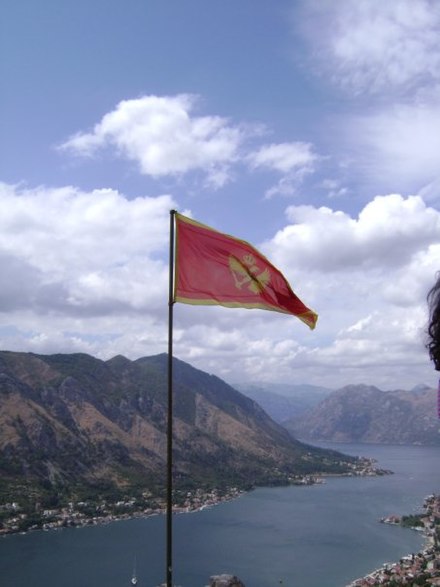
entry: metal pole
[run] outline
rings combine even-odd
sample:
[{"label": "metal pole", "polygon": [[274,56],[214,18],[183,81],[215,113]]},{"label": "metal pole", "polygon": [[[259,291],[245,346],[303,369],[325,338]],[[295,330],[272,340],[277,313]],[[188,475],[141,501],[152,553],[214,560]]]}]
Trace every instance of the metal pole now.
[{"label": "metal pole", "polygon": [[169,296],[168,335],[168,404],[167,427],[167,489],[166,512],[166,587],[172,587],[172,521],[173,457],[173,321],[174,289],[174,228],[175,210],[170,210],[170,240],[169,263]]}]

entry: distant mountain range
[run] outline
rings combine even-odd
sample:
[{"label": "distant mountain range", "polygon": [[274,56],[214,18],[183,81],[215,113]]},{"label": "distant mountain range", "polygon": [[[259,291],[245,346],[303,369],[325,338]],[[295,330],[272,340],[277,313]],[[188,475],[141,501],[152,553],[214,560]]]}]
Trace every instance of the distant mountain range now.
[{"label": "distant mountain range", "polygon": [[283,423],[299,416],[321,402],[324,398],[331,394],[334,390],[328,388],[306,384],[299,384],[253,383],[236,383],[232,386],[254,400],[266,411],[269,416],[279,423]]},{"label": "distant mountain range", "polygon": [[[136,487],[158,493],[165,485],[167,382],[167,355],[160,355],[131,361],[121,355],[104,362],[85,354],[67,354],[43,355],[2,351],[0,355],[0,500],[55,489],[59,492],[121,490]],[[286,483],[290,476],[322,472],[346,472],[354,459],[335,452],[312,448],[299,442],[284,428],[271,419],[257,403],[217,378],[174,359],[174,474],[176,487],[187,488],[235,485],[241,487]]]},{"label": "distant mountain range", "polygon": [[410,391],[397,390],[384,392],[374,386],[362,385],[349,385],[332,393],[313,408],[297,417],[293,418],[284,424],[296,437],[309,441],[319,441],[401,444],[440,445],[440,423],[437,417],[437,391],[422,385]]}]

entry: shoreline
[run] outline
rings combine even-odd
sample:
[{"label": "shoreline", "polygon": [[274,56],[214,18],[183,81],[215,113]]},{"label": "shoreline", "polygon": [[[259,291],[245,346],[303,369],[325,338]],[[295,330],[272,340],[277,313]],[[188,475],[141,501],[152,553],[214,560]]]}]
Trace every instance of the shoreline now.
[{"label": "shoreline", "polygon": [[[0,538],[5,538],[12,535],[25,535],[33,532],[44,531],[61,530],[71,528],[81,528],[102,525],[134,519],[145,518],[166,514],[166,507],[160,503],[165,500],[158,499],[157,503],[162,505],[146,508],[119,514],[109,513],[102,515],[86,516],[77,511],[72,510],[66,511],[67,507],[60,510],[48,510],[48,516],[55,516],[58,518],[53,521],[48,521],[37,527],[32,526],[24,530],[22,530],[12,527],[0,529]],[[172,511],[173,515],[189,513],[195,513],[238,498],[248,492],[237,488],[229,488],[227,492],[221,495],[214,490],[211,492],[202,492],[198,490],[194,492],[196,497],[192,502],[185,505],[173,505]],[[127,506],[131,502],[126,502]]]},{"label": "shoreline", "polygon": [[[397,563],[384,563],[381,567],[362,577],[354,580],[344,587],[364,587],[412,585],[440,585],[440,494],[426,497],[423,506],[424,511],[420,516],[420,520],[423,524],[423,528],[408,526],[408,529],[422,531],[425,536],[425,545],[417,554],[403,555]],[[394,525],[401,525],[400,521],[403,517],[397,522],[397,516],[389,516],[378,521]],[[417,581],[426,581],[421,584]]]},{"label": "shoreline", "polygon": [[[424,542],[414,547],[414,551],[418,553],[402,557],[399,562],[382,564],[382,566],[360,578],[347,583],[342,579],[339,586],[352,587],[376,586],[421,585],[425,587],[440,584],[440,494],[427,496],[424,500],[421,495],[418,503],[423,502],[423,513],[416,513],[408,517],[423,519]],[[202,510],[245,495],[248,491],[241,491],[237,489],[236,493],[218,495],[214,493],[210,500],[196,504],[194,500],[191,506],[178,506],[173,509],[173,513],[195,513]],[[163,509],[156,509],[115,517],[85,520],[74,527],[86,527],[92,525],[107,524],[117,521],[125,521],[133,518],[148,517],[165,513]],[[396,524],[397,516],[388,516],[383,519],[377,519],[377,524],[381,521],[391,524]],[[423,582],[415,582],[410,578],[415,576],[418,580],[426,577],[430,580]],[[206,496],[205,492],[199,491],[198,500]],[[416,512],[422,512],[421,508],[417,506]],[[162,524],[161,520],[157,520],[156,523]],[[403,515],[400,520],[407,517]],[[196,497],[194,492],[192,497]]]},{"label": "shoreline", "polygon": [[[17,503],[12,502],[0,506],[0,510],[10,515],[3,520],[3,526],[0,530],[0,537],[4,537],[14,534],[24,534],[40,530],[44,531],[55,530],[72,527],[84,527],[110,523],[137,518],[145,518],[155,515],[161,515],[166,513],[165,499],[161,497],[154,497],[147,491],[142,495],[143,503],[139,503],[139,498],[131,498],[115,503],[108,503],[104,500],[100,502],[71,502],[66,506],[60,508],[46,509],[39,510],[30,515],[39,517],[34,524],[26,525],[29,517],[29,512],[24,512]],[[173,507],[173,514],[197,512],[237,498],[246,493],[256,488],[242,489],[235,487],[229,487],[220,491],[215,488],[209,491],[200,489],[178,493],[177,503]],[[326,478],[339,477],[357,477],[378,476],[392,474],[392,472],[375,466],[375,460],[360,456],[358,463],[348,472],[339,474],[335,473],[320,473],[305,475],[291,476],[283,486],[312,486],[324,483]]]}]

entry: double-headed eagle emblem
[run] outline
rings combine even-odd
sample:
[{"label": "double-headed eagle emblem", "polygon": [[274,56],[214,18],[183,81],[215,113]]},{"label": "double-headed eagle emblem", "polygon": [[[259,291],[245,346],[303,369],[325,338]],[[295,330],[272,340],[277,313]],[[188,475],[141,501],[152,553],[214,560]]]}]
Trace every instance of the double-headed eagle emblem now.
[{"label": "double-headed eagle emblem", "polygon": [[270,281],[270,273],[267,267],[262,272],[257,265],[254,256],[250,254],[244,254],[241,261],[236,257],[232,255],[229,256],[229,268],[233,277],[236,288],[241,290],[245,285],[253,294],[259,294],[266,288]]}]

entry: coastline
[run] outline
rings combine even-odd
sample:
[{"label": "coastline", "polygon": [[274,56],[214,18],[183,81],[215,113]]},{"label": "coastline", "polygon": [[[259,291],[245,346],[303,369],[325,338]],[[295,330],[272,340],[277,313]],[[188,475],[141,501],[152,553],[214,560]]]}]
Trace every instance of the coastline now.
[{"label": "coastline", "polygon": [[[426,497],[423,506],[423,512],[420,516],[420,520],[423,525],[422,530],[418,527],[408,528],[424,532],[426,539],[424,548],[416,554],[405,555],[396,563],[385,563],[379,568],[366,575],[351,582],[344,587],[364,587],[414,585],[440,585],[440,494]],[[400,523],[397,517],[392,516],[379,521],[381,522],[396,525]]]},{"label": "coastline", "polygon": [[[400,528],[386,528],[379,524],[380,517],[396,512],[401,515],[410,512],[420,512],[425,496],[432,492],[439,493],[435,489],[438,485],[438,455],[428,461],[430,465],[419,468],[420,454],[417,450],[414,455],[408,455],[407,451],[399,450],[398,454],[404,457],[405,467],[403,471],[404,490],[400,481],[403,472],[397,466],[395,474],[384,478],[368,479],[326,478],[323,485],[299,488],[298,494],[295,487],[283,491],[283,487],[277,488],[257,488],[256,497],[252,497],[253,490],[243,495],[244,500],[237,500],[218,508],[213,507],[195,516],[179,516],[180,520],[175,517],[177,526],[187,529],[197,529],[197,536],[202,537],[202,545],[207,555],[211,556],[211,547],[204,543],[210,541],[212,534],[211,519],[223,520],[227,523],[220,529],[227,537],[232,531],[232,536],[242,536],[245,544],[248,536],[251,549],[248,553],[242,552],[249,573],[248,577],[241,566],[223,565],[234,560],[219,553],[212,555],[214,563],[203,566],[203,577],[197,581],[179,581],[183,585],[205,585],[204,579],[215,571],[235,570],[243,581],[247,577],[246,585],[258,584],[262,587],[271,583],[260,580],[256,568],[260,565],[255,562],[255,553],[261,554],[259,548],[261,541],[267,542],[274,535],[274,545],[278,544],[278,537],[275,520],[272,516],[272,503],[278,504],[273,513],[281,517],[282,523],[281,527],[290,534],[291,524],[282,516],[284,502],[293,516],[292,520],[296,519],[296,511],[302,512],[300,522],[308,525],[306,512],[309,512],[317,541],[315,546],[321,548],[319,534],[322,528],[323,538],[329,540],[327,549],[321,550],[310,549],[310,552],[303,549],[303,540],[293,542],[302,554],[295,570],[291,570],[289,560],[283,553],[278,554],[272,549],[273,559],[280,565],[279,578],[286,584],[294,585],[303,583],[304,587],[331,584],[337,587],[343,587],[356,577],[360,577],[373,569],[380,567],[384,561],[397,561],[405,553],[417,552],[424,548],[425,542],[422,533],[408,532]],[[92,556],[92,569],[98,559],[100,565],[104,564],[107,556],[107,548],[102,552],[102,547],[93,541],[95,536],[119,537],[109,543],[108,556],[113,556],[113,541],[117,544],[114,551],[118,553],[122,544],[121,537],[128,537],[125,567],[131,567],[132,554],[138,547],[136,536],[141,535],[150,553],[162,550],[154,538],[149,539],[149,535],[155,536],[158,530],[163,528],[164,516],[152,516],[149,520],[132,520],[133,524],[106,524],[101,528],[90,527],[88,532],[30,532],[27,537],[16,536],[13,540],[2,541],[3,562],[5,570],[13,555],[19,557],[31,547],[41,554],[34,561],[29,560],[29,571],[20,571],[23,578],[20,584],[29,584],[29,579],[37,569],[37,565],[44,564],[49,568],[53,563],[50,556],[51,548],[45,547],[54,544],[64,545],[58,560],[71,557],[71,549],[64,546],[66,544],[79,549],[78,566],[84,564],[84,570],[90,562],[88,555],[83,556],[81,550],[85,543],[98,550],[96,559]],[[371,550],[366,551],[365,555],[369,557],[370,564],[366,564],[356,548],[358,532],[365,525],[367,530],[372,530]],[[381,507],[374,507],[373,511],[365,515],[366,508],[357,506],[357,493],[364,493],[364,484],[376,489],[373,495],[377,498],[371,502],[369,496],[366,504],[376,504],[380,498]],[[344,495],[343,506],[335,508],[342,513],[351,512],[347,520],[333,516],[326,516],[322,520],[321,515],[332,509],[333,498],[340,502],[339,494],[347,486],[348,490]],[[339,536],[354,537],[347,545],[347,552],[334,552],[336,558],[329,556],[334,549],[331,543],[334,532]],[[268,529],[268,536],[253,537],[253,531],[247,532],[247,522],[254,526],[254,513],[257,515],[255,529],[259,528],[264,534]],[[373,546],[375,535],[380,539],[385,535],[383,552]],[[198,562],[185,563],[185,571],[192,572],[200,567]],[[313,509],[315,502],[327,504],[321,512]],[[107,563],[116,572],[120,572],[121,565],[114,564],[112,560]],[[186,553],[185,539],[183,541],[183,550],[176,544],[176,552]],[[331,524],[322,527],[328,517],[335,525],[334,531]],[[386,554],[387,544],[400,543],[400,548],[391,546]],[[359,510],[361,525],[357,524],[355,515]],[[394,462],[388,458],[388,467],[394,469]],[[236,527],[235,516],[244,523]],[[407,466],[408,458],[410,462],[416,461],[417,466]],[[161,562],[158,562],[159,576],[162,576]],[[424,474],[425,470],[433,474],[425,479]],[[315,561],[319,561],[319,570],[315,570]],[[305,578],[306,582],[296,581],[297,577]],[[346,535],[346,526],[353,528]],[[299,502],[298,506],[291,506],[291,502]],[[337,528],[339,518],[341,522],[341,530]],[[155,585],[161,582],[152,580],[151,584]],[[261,561],[267,555],[263,551]],[[11,568],[10,578],[15,576]],[[206,530],[205,518],[209,522]],[[328,582],[326,578],[326,569],[328,569]],[[38,587],[43,587],[44,583],[38,583]],[[154,563],[159,558],[155,554]],[[370,554],[378,550],[375,556]],[[310,572],[306,569],[310,563]],[[294,536],[297,532],[292,530]]]},{"label": "coastline", "polygon": [[[0,537],[5,537],[12,534],[19,534],[24,535],[30,532],[40,531],[59,530],[66,528],[79,528],[106,524],[138,518],[145,518],[166,514],[165,499],[157,498],[155,506],[138,509],[131,509],[133,505],[132,500],[116,503],[118,507],[132,510],[115,514],[106,512],[107,504],[101,504],[95,508],[103,510],[102,515],[87,516],[81,511],[81,507],[90,507],[88,502],[80,502],[58,510],[44,510],[42,516],[48,520],[41,525],[31,526],[25,530],[20,530],[16,523],[20,520],[16,517],[12,517],[10,526],[0,529]],[[231,487],[221,494],[215,489],[209,492],[198,490],[194,492],[187,492],[187,499],[183,505],[173,505],[173,514],[193,513],[238,498],[246,492],[235,487]],[[3,507],[9,506],[14,510],[14,504],[7,504]]]},{"label": "coastline", "polygon": [[[165,514],[166,510],[165,498],[153,496],[146,490],[140,498],[128,497],[123,501],[109,503],[104,500],[97,502],[87,501],[81,502],[70,502],[63,507],[50,509],[41,509],[32,513],[25,512],[20,508],[19,504],[14,502],[0,505],[0,511],[3,515],[3,519],[0,529],[0,538],[12,534],[25,534],[32,531],[42,530],[46,531],[72,527],[83,527],[111,523],[119,521]],[[196,512],[237,498],[255,488],[243,489],[236,487],[228,487],[221,490],[216,489],[206,490],[176,491],[173,512],[175,514]],[[353,465],[350,471],[342,474],[326,473],[319,473],[307,475],[299,475],[290,477],[285,485],[300,486],[310,486],[325,483],[325,478],[334,477],[362,477],[388,475],[393,472],[375,466],[376,460],[365,457],[360,457],[358,462]]]}]

